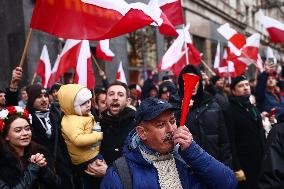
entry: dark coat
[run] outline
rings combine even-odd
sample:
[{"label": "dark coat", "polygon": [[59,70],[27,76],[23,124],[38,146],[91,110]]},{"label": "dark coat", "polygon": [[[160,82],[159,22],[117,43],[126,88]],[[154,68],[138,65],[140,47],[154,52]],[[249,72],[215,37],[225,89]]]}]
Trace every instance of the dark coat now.
[{"label": "dark coat", "polygon": [[284,187],[284,123],[274,125],[268,136],[265,152],[260,175],[259,186],[260,189],[283,189]]},{"label": "dark coat", "polygon": [[195,141],[207,152],[218,160],[227,165],[231,167],[232,156],[230,148],[230,144],[223,114],[221,107],[218,104],[215,99],[205,92],[199,96],[201,97],[199,101],[195,101],[193,107],[191,107],[186,120],[186,125],[189,129]]},{"label": "dark coat", "polygon": [[6,97],[5,96],[6,100],[6,105],[5,105],[6,107],[13,106],[17,106],[18,104],[18,97],[19,93],[18,89],[16,92],[9,91],[11,90],[8,88],[6,88],[6,93],[5,91]]},{"label": "dark coat", "polygon": [[[39,148],[36,144],[32,143],[31,145],[26,148],[24,155],[20,160],[22,162],[21,165],[18,159],[13,155],[11,151],[7,150],[7,146],[2,145],[0,148],[0,188],[7,189],[13,188],[14,189],[30,189],[45,188],[50,189],[55,188],[59,188],[60,184],[60,180],[58,176],[52,171],[53,169],[52,165],[49,162],[48,156],[46,152],[43,148]],[[29,162],[30,156],[35,154],[40,153],[44,154],[48,164],[46,168],[41,168],[37,165]]]},{"label": "dark coat", "polygon": [[262,72],[258,77],[258,81],[255,94],[258,107],[261,112],[265,111],[270,113],[271,109],[276,108],[276,116],[278,116],[284,113],[284,97],[279,93],[281,92],[275,92],[277,93],[273,94],[266,89],[268,77],[269,77],[269,74],[265,72]]},{"label": "dark coat", "polygon": [[48,137],[45,130],[41,124],[41,123],[35,114],[35,110],[31,108],[29,108],[30,112],[32,116],[32,126],[31,124],[32,132],[32,140],[45,147],[51,155],[51,158],[54,164],[55,169],[62,181],[62,187],[72,188],[74,187],[73,178],[73,170],[71,164],[71,160],[69,155],[67,149],[66,145],[61,133],[60,124],[61,119],[60,118],[60,112],[56,112],[57,108],[53,107],[52,106],[50,113],[50,120],[52,127],[52,134],[50,138],[48,138]]},{"label": "dark coat", "polygon": [[263,156],[265,139],[265,133],[262,124],[262,119],[259,112],[256,107],[249,103],[245,104],[239,102],[242,102],[236,97],[230,97],[229,99],[230,105],[225,109],[225,113],[226,125],[227,125],[231,142],[233,159],[233,167],[234,171],[243,170],[246,176],[246,181],[241,183],[242,188],[253,189],[251,188],[256,188],[258,174],[259,174],[261,162]]},{"label": "dark coat", "polygon": [[104,159],[108,165],[111,165],[113,161],[120,157],[122,154],[122,149],[126,138],[129,133],[136,125],[134,118],[135,118],[135,112],[132,108],[127,107],[117,116],[112,116],[108,115],[107,111],[106,111],[102,113],[101,126],[103,134],[103,138],[101,146],[100,151],[103,156]]}]

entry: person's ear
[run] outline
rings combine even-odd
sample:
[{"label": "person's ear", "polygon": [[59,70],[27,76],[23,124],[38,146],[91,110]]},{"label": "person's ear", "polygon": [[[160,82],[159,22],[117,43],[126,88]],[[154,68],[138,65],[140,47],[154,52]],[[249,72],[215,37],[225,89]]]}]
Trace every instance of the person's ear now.
[{"label": "person's ear", "polygon": [[144,127],[140,126],[137,126],[136,128],[136,132],[140,138],[141,140],[145,141],[147,138],[146,132]]},{"label": "person's ear", "polygon": [[231,92],[234,96],[236,94],[234,89],[231,89]]}]

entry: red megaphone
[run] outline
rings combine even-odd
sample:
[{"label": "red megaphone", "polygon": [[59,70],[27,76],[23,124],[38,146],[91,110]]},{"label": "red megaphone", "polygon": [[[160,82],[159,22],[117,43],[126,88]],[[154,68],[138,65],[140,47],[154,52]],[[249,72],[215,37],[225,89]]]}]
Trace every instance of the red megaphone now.
[{"label": "red megaphone", "polygon": [[197,75],[186,73],[184,75],[183,73],[184,87],[184,91],[182,107],[182,111],[181,116],[180,125],[183,126],[185,125],[186,117],[189,111],[189,109],[190,102],[192,95],[193,91],[195,88],[200,78]]}]

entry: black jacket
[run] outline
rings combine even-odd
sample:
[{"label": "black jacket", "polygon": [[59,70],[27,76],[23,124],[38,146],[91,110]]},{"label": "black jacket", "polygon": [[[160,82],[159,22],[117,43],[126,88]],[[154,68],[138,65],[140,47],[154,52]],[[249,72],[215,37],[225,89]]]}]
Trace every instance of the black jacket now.
[{"label": "black jacket", "polygon": [[262,189],[283,189],[284,187],[284,123],[282,123],[274,126],[273,127],[269,134],[267,141],[264,158],[262,163],[261,174],[260,173],[259,188]]},{"label": "black jacket", "polygon": [[[186,125],[189,129],[192,134],[195,141],[207,152],[218,160],[227,165],[231,167],[232,158],[230,148],[230,142],[229,142],[227,130],[221,108],[216,101],[214,97],[205,92],[199,95],[199,99],[195,101],[193,107],[191,107],[186,120]],[[178,116],[178,120],[181,118]]]},{"label": "black jacket", "polygon": [[[59,188],[60,184],[60,180],[58,176],[52,171],[53,169],[52,165],[49,163],[49,159],[47,154],[42,148],[38,148],[38,145],[33,143],[28,147],[27,147],[25,151],[24,156],[20,158],[21,164],[19,162],[16,157],[11,154],[13,153],[5,149],[5,148],[2,144],[0,151],[0,189],[29,189],[46,188],[51,189],[55,188]],[[43,153],[48,162],[47,167],[41,168],[37,165],[29,162],[30,156],[37,153]],[[20,165],[22,165],[22,170]]]},{"label": "black jacket", "polygon": [[116,116],[112,116],[108,115],[107,111],[103,112],[102,113],[101,125],[103,134],[103,138],[102,143],[100,150],[102,154],[104,159],[108,165],[111,165],[113,161],[120,157],[122,155],[122,151],[124,143],[129,133],[136,125],[134,118],[135,118],[135,112],[132,108],[126,107],[120,114]]},{"label": "black jacket", "polygon": [[227,125],[231,142],[232,149],[233,163],[233,170],[237,171],[241,169],[244,171],[246,177],[246,181],[241,183],[242,187],[249,189],[256,188],[258,174],[259,174],[261,162],[263,155],[264,150],[265,136],[263,127],[262,123],[262,119],[258,110],[249,101],[249,97],[242,98],[238,97],[229,97],[229,106],[225,110],[226,125]]},{"label": "black jacket", "polygon": [[52,134],[50,138],[47,137],[46,131],[43,127],[41,123],[35,114],[35,110],[29,106],[29,110],[32,116],[32,126],[31,124],[32,132],[32,140],[45,147],[51,155],[51,161],[53,162],[55,169],[57,173],[60,177],[62,181],[62,186],[60,187],[67,188],[74,188],[73,175],[73,169],[71,164],[71,160],[64,140],[61,134],[61,130],[60,126],[61,118],[60,112],[57,112],[58,108],[51,106],[50,112],[49,117],[50,115],[50,122],[52,126]]}]

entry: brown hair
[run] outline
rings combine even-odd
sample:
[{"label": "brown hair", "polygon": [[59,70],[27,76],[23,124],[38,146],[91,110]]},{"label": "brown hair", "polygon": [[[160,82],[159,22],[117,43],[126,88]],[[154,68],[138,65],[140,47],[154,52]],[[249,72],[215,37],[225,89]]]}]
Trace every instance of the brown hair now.
[{"label": "brown hair", "polygon": [[116,85],[124,87],[126,91],[126,93],[127,99],[130,95],[130,91],[127,85],[127,84],[124,83],[119,81],[115,81],[110,84],[109,85],[106,91],[107,93],[109,89],[109,88],[113,86],[117,86]]}]

